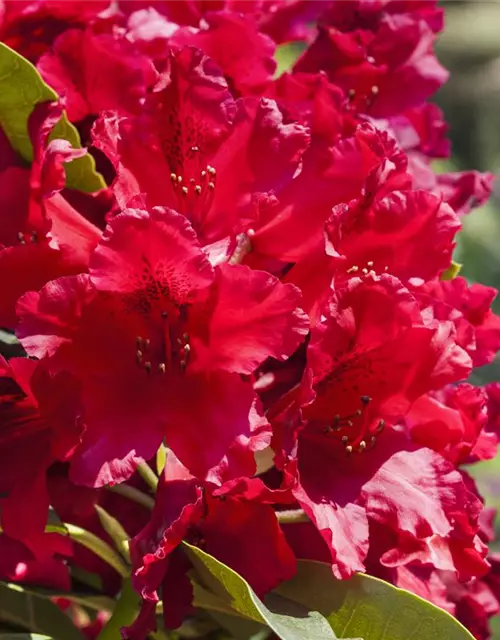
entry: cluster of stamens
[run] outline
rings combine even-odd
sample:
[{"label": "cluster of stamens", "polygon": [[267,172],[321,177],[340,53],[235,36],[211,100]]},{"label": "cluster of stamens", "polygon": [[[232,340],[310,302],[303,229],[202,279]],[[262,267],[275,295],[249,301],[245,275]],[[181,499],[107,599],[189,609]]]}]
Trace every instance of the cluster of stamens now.
[{"label": "cluster of stamens", "polygon": [[[346,416],[335,415],[331,424],[327,425],[323,430],[324,435],[331,435],[340,436],[340,441],[345,447],[346,454],[350,455],[354,452],[361,453],[370,450],[375,446],[378,437],[385,427],[385,422],[382,418],[374,422],[369,420],[366,410],[372,399],[370,396],[360,396],[361,408],[357,409],[354,413]],[[346,432],[354,427],[356,422],[361,420],[361,425],[357,434],[353,437]]]},{"label": "cluster of stamens", "polygon": [[[197,177],[189,177],[173,172],[169,175],[175,191],[178,191],[182,198],[186,198],[191,194],[195,194],[196,197],[200,197],[204,194],[209,195],[215,190],[216,182],[216,170],[212,165],[207,165],[197,170]],[[199,147],[193,146],[190,150],[193,155],[198,155],[200,151]]]},{"label": "cluster of stamens", "polygon": [[38,242],[38,237],[37,233],[34,229],[33,231],[24,233],[23,232],[19,232],[17,236],[19,244],[24,245],[28,243],[34,243]]},{"label": "cluster of stamens", "polygon": [[[150,338],[142,336],[137,336],[136,341],[136,354],[135,354],[137,365],[145,370],[148,375],[154,372],[161,374],[165,374],[169,371],[176,369],[184,373],[189,363],[191,352],[190,338],[189,334],[185,332],[180,335],[176,332],[179,323],[174,321],[173,325],[164,326],[163,335],[163,344],[165,359],[158,362],[155,358],[151,344]],[[163,311],[161,315],[163,321],[168,323],[169,312]]]},{"label": "cluster of stamens", "polygon": [[[372,105],[379,92],[379,86],[373,85],[370,90],[368,94],[360,97],[364,102],[364,108],[369,109]],[[356,90],[351,88],[348,92],[348,102],[350,106],[354,109],[354,104],[356,97]],[[370,63],[371,61],[375,62],[374,59],[369,57],[368,60]]]},{"label": "cluster of stamens", "polygon": [[[370,260],[366,262],[366,266],[363,267],[359,265],[354,265],[348,268],[345,272],[349,275],[356,275],[360,277],[367,276],[373,277],[377,275],[377,273],[374,268],[374,262]],[[383,268],[383,272],[388,272],[388,267],[386,264]]]}]

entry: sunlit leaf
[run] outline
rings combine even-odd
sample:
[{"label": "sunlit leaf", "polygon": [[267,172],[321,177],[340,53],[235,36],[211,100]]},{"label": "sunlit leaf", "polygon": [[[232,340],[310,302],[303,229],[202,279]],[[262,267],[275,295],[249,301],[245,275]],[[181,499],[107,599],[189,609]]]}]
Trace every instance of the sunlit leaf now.
[{"label": "sunlit leaf", "polygon": [[[184,543],[185,550],[193,565],[197,575],[208,591],[216,596],[216,600],[211,598],[207,605],[207,610],[214,606],[214,602],[224,601],[235,612],[248,620],[252,620],[269,626],[281,640],[328,640],[336,637],[326,619],[318,611],[314,611],[278,594],[269,594],[262,602],[245,580],[233,570],[198,548]],[[198,606],[203,607],[204,601],[199,592],[198,597],[195,601]]]},{"label": "sunlit leaf", "polygon": [[366,640],[410,640],[472,640],[473,636],[455,619],[448,613],[420,598],[374,577],[359,574],[347,581],[339,581],[334,578],[329,565],[310,561],[299,561],[297,574],[293,579],[281,585],[277,590],[279,594],[300,604],[320,611],[330,623],[339,638],[362,638]]}]

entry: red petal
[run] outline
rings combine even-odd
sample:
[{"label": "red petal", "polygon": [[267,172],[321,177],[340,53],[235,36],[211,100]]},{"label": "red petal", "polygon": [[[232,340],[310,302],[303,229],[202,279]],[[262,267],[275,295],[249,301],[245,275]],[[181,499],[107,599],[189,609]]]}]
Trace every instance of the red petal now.
[{"label": "red petal", "polygon": [[240,265],[235,266],[221,265],[217,272],[217,296],[214,309],[210,321],[210,333],[209,344],[205,346],[200,342],[196,347],[197,361],[193,365],[196,370],[217,369],[244,374],[251,374],[268,356],[282,360],[291,355],[303,340],[308,331],[308,318],[298,306],[300,302],[300,291],[292,285],[280,283],[278,279],[262,271],[255,271]]}]

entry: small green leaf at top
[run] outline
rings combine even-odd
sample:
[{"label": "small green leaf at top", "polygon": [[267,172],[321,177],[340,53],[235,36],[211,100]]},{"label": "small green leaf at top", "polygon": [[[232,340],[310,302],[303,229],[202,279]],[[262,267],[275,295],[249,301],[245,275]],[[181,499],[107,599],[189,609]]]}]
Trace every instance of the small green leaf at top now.
[{"label": "small green leaf at top", "polygon": [[462,268],[462,264],[452,261],[450,266],[441,274],[440,279],[443,280],[452,280],[458,276]]},{"label": "small green leaf at top", "polygon": [[371,576],[359,574],[348,580],[341,581],[334,578],[329,565],[323,563],[310,561],[299,561],[297,573],[293,579],[281,584],[276,591],[281,595],[301,605],[321,612],[329,622],[339,638],[362,638],[368,640],[473,640],[473,636],[458,621],[445,611],[414,595]]},{"label": "small green leaf at top", "polygon": [[[58,99],[57,95],[43,80],[35,67],[27,60],[6,45],[0,42],[0,125],[13,147],[25,161],[31,162],[33,157],[33,149],[28,133],[28,119],[37,104]],[[88,153],[65,165],[67,188],[91,193],[107,186],[101,175],[96,172],[94,158]],[[78,130],[69,122],[65,113],[52,132],[51,139],[64,139],[69,141],[74,148],[81,148]]]},{"label": "small green leaf at top", "polygon": [[[216,601],[225,603],[229,611],[246,619],[266,625],[282,640],[332,640],[336,637],[330,625],[322,614],[278,594],[270,594],[261,600],[246,581],[233,570],[198,548],[184,542],[184,549],[194,567],[196,578],[210,594],[216,595]],[[194,604],[208,610],[214,605],[214,598],[204,599],[199,595]]]}]

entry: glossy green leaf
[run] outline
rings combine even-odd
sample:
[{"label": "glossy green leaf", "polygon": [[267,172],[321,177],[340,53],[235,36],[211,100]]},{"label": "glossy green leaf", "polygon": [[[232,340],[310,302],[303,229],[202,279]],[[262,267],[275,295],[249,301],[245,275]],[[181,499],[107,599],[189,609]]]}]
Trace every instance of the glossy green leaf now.
[{"label": "glossy green leaf", "polygon": [[[0,124],[13,146],[25,160],[31,161],[33,153],[27,125],[29,116],[38,103],[57,100],[58,96],[42,79],[37,70],[30,62],[4,44],[0,42]],[[94,192],[106,186],[102,176],[95,171],[95,162],[89,153],[65,165],[68,188],[86,192]],[[81,147],[78,131],[67,119],[65,114],[52,131],[51,138],[60,138],[68,140],[75,149]]]},{"label": "glossy green leaf", "polygon": [[133,589],[130,579],[123,581],[122,590],[119,597],[114,611],[111,617],[99,635],[97,640],[116,640],[120,638],[120,629],[131,624],[135,619],[139,612],[141,599],[139,595]]},{"label": "glossy green leaf", "polygon": [[8,583],[0,583],[0,620],[24,628],[28,631],[47,635],[56,640],[83,640],[84,638],[80,631],[74,626],[70,618],[58,607],[46,597],[25,589],[20,585]]},{"label": "glossy green leaf", "polygon": [[451,265],[441,274],[440,279],[443,280],[452,280],[459,275],[462,267],[462,264],[452,261]]},{"label": "glossy green leaf", "polygon": [[[322,614],[278,594],[270,594],[262,601],[257,596],[246,581],[233,570],[198,548],[184,543],[184,548],[194,567],[197,578],[208,592],[216,597],[215,602],[223,601],[236,613],[249,620],[265,624],[272,629],[281,640],[329,640],[336,637],[327,621]],[[195,601],[196,606],[205,607],[205,602],[198,591],[198,597]],[[211,598],[207,605],[207,609],[213,607],[215,600]]]},{"label": "glossy green leaf", "polygon": [[281,585],[277,590],[279,594],[304,606],[316,609],[322,613],[330,623],[339,638],[354,638],[359,637],[365,640],[473,640],[473,636],[455,619],[451,615],[420,598],[376,578],[359,574],[346,581],[339,581],[334,578],[329,565],[310,561],[299,561],[297,575],[291,580]]}]

